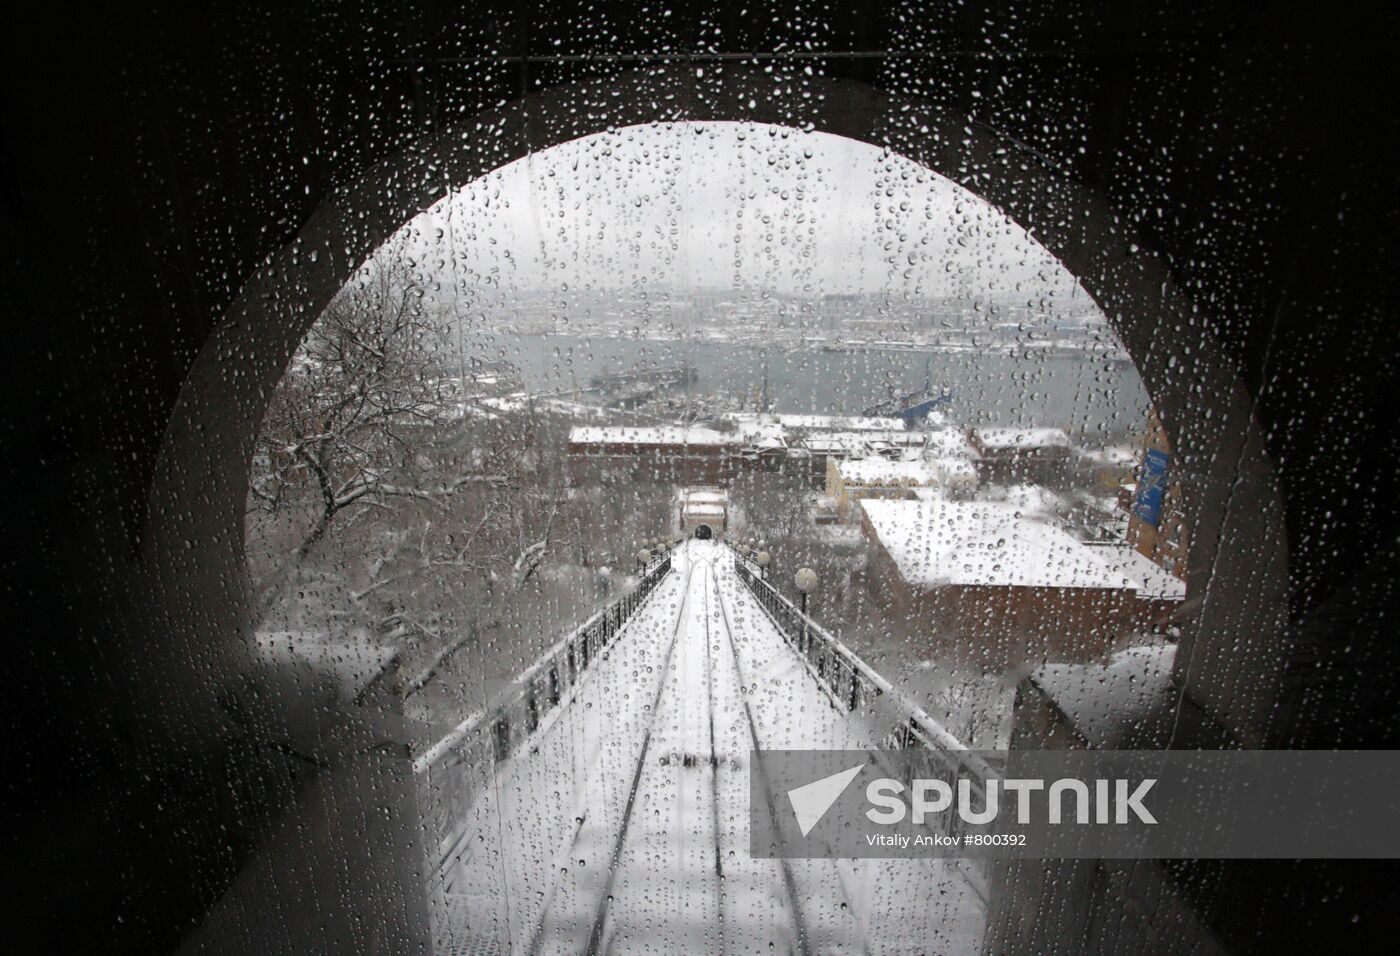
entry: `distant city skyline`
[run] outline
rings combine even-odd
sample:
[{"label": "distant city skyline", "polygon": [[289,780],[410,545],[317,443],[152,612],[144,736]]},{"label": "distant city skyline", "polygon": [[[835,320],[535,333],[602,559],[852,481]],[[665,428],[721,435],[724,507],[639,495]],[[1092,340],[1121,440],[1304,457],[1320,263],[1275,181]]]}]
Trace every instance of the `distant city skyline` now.
[{"label": "distant city skyline", "polygon": [[392,239],[443,287],[440,292],[484,303],[515,293],[664,291],[679,295],[733,294],[738,291],[808,297],[851,293],[928,299],[955,298],[1082,310],[1093,306],[1070,273],[1018,225],[980,198],[939,175],[885,149],[832,135],[750,124],[689,123],[627,128],[574,141],[525,157],[465,186],[410,222]]}]

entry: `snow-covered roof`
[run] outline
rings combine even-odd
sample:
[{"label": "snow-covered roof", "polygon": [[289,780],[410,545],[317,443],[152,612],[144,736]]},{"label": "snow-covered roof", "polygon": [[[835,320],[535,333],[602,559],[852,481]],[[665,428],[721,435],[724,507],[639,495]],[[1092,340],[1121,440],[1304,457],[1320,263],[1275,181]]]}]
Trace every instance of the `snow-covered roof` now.
[{"label": "snow-covered roof", "polygon": [[[816,432],[802,439],[801,444],[811,451],[825,454],[840,453],[862,455],[871,450],[886,447],[918,448],[925,445],[931,435],[935,436],[935,448],[941,440],[941,433],[932,433],[904,430],[872,430],[865,431]],[[973,454],[971,447],[956,431],[948,430],[957,440],[956,447],[964,450],[969,457]],[[948,451],[949,457],[957,455],[958,451]]]},{"label": "snow-covered roof", "polygon": [[931,485],[937,481],[937,476],[931,464],[921,460],[909,461],[896,461],[878,457],[840,461],[837,465],[838,473],[843,481],[851,484],[868,486],[879,485]]},{"label": "snow-covered roof", "polygon": [[513,396],[490,397],[479,399],[480,404],[495,410],[508,412],[521,410],[528,405],[528,398],[520,395],[511,395]]},{"label": "snow-covered roof", "polygon": [[1063,429],[1046,427],[1025,428],[1015,427],[980,427],[974,429],[973,434],[977,443],[984,449],[1020,449],[1054,447],[1068,448],[1072,445],[1068,435]]},{"label": "snow-covered roof", "polygon": [[975,450],[962,432],[953,428],[941,428],[923,433],[928,456],[935,458],[971,458],[975,456]]},{"label": "snow-covered roof", "polygon": [[1184,600],[1186,593],[1186,583],[1162,568],[1145,556],[1126,544],[1091,545],[1102,562],[1137,583],[1139,596],[1164,600]]},{"label": "snow-covered roof", "polygon": [[1140,451],[1127,446],[1111,446],[1103,449],[1089,448],[1082,448],[1078,450],[1079,456],[1084,460],[1103,465],[1134,466],[1138,463]]},{"label": "snow-covered roof", "polygon": [[844,432],[840,433],[824,433],[809,436],[802,440],[801,445],[810,451],[824,454],[841,453],[863,453],[866,447],[865,441],[859,433]]},{"label": "snow-covered roof", "polygon": [[977,482],[978,472],[972,462],[962,458],[937,458],[929,461],[942,482],[957,480]]},{"label": "snow-covered roof", "polygon": [[742,424],[775,424],[788,429],[811,431],[904,431],[904,423],[900,418],[882,417],[847,416],[808,414],[777,414],[750,412],[728,412],[723,414],[722,419]]},{"label": "snow-covered roof", "polygon": [[583,426],[572,429],[569,436],[570,444],[626,444],[646,446],[693,445],[720,446],[737,444],[740,440],[738,436],[726,434],[700,426],[614,426],[606,427]]},{"label": "snow-covered roof", "polygon": [[736,433],[745,444],[766,448],[777,448],[786,447],[784,428],[779,423],[756,421],[742,421],[737,423]]},{"label": "snow-covered roof", "polygon": [[777,417],[785,428],[812,430],[878,431],[904,431],[904,422],[899,418],[878,417],[782,414]]},{"label": "snow-covered roof", "polygon": [[681,492],[681,497],[685,500],[691,502],[712,502],[727,503],[729,499],[727,492],[716,489],[686,489]]},{"label": "snow-covered roof", "polygon": [[862,500],[870,526],[906,581],[921,587],[964,585],[1023,587],[1135,589],[1137,584],[1099,559],[1093,550],[1048,523],[1020,515],[1014,507],[1000,502],[939,500],[925,501]]},{"label": "snow-covered roof", "polygon": [[923,445],[926,436],[918,432],[906,430],[869,430],[832,433],[822,433],[813,437],[825,437],[829,435],[846,435],[859,439],[869,444],[884,444],[911,447]]}]

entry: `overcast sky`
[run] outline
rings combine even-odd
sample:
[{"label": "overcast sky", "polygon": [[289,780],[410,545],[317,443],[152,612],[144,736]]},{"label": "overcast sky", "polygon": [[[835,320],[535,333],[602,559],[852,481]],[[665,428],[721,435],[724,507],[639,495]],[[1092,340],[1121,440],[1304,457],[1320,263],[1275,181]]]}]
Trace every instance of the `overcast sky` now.
[{"label": "overcast sky", "polygon": [[[441,202],[405,227],[409,250],[464,291],[486,284],[505,292],[520,289],[623,289],[643,285],[681,291],[740,287],[790,293],[872,292],[1016,296],[1065,304],[1076,284],[1053,257],[986,202],[916,164],[867,144],[826,134],[744,124],[707,123],[627,128],[554,147],[497,170]],[[1080,292],[1073,304],[1088,302]]]}]

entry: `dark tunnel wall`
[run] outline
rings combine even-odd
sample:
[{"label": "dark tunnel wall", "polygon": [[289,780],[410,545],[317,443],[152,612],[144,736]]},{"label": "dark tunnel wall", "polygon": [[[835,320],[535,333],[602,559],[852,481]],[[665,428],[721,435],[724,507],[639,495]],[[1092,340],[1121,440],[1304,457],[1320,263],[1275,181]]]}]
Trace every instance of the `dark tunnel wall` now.
[{"label": "dark tunnel wall", "polygon": [[[1395,123],[1387,76],[1395,23],[1307,5],[1233,14],[1224,6],[1055,3],[870,5],[835,11],[795,4],[743,14],[731,5],[643,12],[537,4],[455,10],[246,8],[49,11],[12,32],[6,79],[5,196],[6,476],[16,498],[2,515],[13,681],[3,709],[20,830],[14,852],[37,867],[21,881],[37,906],[62,898],[71,930],[115,931],[133,947],[176,939],[236,869],[247,839],[205,833],[190,807],[244,771],[236,756],[152,753],[141,746],[145,708],[122,677],[184,607],[155,605],[140,584],[147,496],[164,428],[194,360],[246,279],[361,171],[465,117],[539,91],[675,59],[679,70],[722,69],[730,58],[860,82],[962,113],[1037,153],[1049,167],[1107,199],[1191,297],[1246,381],[1282,484],[1290,556],[1292,631],[1301,639],[1270,741],[1281,746],[1395,746],[1397,670],[1382,613],[1393,605],[1396,500],[1389,488],[1399,448],[1388,399],[1395,391]],[[263,809],[219,808],[238,828],[279,804],[274,794]],[[148,837],[168,821],[189,831],[174,849]],[[165,787],[182,796],[155,810],[149,794]]]}]

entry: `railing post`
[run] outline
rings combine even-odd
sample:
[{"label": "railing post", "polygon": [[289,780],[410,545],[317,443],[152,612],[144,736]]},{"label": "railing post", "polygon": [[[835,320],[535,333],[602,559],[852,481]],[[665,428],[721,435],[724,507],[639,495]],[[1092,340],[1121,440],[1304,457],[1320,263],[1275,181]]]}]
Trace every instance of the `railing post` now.
[{"label": "railing post", "polygon": [[807,630],[807,593],[804,591],[800,593],[801,603],[801,628],[802,636],[799,644],[805,649],[808,637]]},{"label": "railing post", "polygon": [[493,751],[496,762],[501,762],[509,756],[510,744],[510,730],[508,718],[503,715],[497,718],[493,725]]}]

